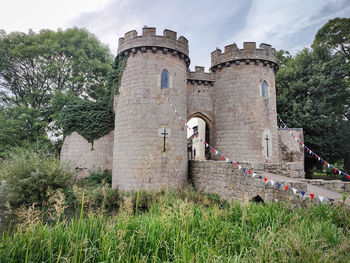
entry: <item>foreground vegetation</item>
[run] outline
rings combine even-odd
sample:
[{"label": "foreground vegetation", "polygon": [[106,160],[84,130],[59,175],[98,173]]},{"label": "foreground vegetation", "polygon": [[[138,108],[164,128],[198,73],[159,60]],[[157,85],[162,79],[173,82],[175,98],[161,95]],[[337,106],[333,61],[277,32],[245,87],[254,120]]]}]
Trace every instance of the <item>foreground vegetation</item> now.
[{"label": "foreground vegetation", "polygon": [[[206,195],[190,189],[179,192],[165,192],[119,193],[120,205],[108,214],[102,209],[98,212],[92,213],[87,206],[82,205],[81,214],[70,220],[65,220],[62,216],[52,222],[48,222],[32,209],[27,209],[27,222],[18,226],[16,232],[4,231],[0,245],[0,262],[174,262],[233,262],[237,261],[254,262],[286,261],[291,262],[349,262],[350,258],[350,210],[341,206],[331,207],[325,205],[295,208],[288,204],[275,203],[262,205],[252,204],[242,205],[238,203],[228,203],[212,195]],[[83,193],[82,200],[83,205],[85,197]]]}]

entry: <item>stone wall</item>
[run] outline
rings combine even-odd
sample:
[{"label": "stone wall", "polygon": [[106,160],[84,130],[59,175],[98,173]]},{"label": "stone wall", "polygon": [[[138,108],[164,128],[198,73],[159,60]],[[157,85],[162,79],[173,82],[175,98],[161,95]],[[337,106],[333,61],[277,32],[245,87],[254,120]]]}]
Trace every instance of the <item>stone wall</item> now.
[{"label": "stone wall", "polygon": [[344,193],[350,194],[350,182],[348,182],[337,180],[332,180],[312,179],[304,179],[303,182],[317,186],[331,190],[336,192],[341,193],[346,192]]},{"label": "stone wall", "polygon": [[[243,201],[248,201],[258,195],[265,201],[282,200],[290,200],[292,199],[297,202],[301,200],[298,195],[293,195],[292,191],[287,192],[279,189],[275,183],[273,187],[269,183],[267,184],[262,180],[257,177],[253,178],[250,176],[244,174],[242,169],[234,168],[228,163],[221,161],[205,161],[193,160],[189,162],[189,175],[194,187],[207,193],[214,193],[226,199],[233,199]],[[305,191],[306,191],[306,184],[303,182],[298,182],[287,181],[279,183]],[[251,165],[248,163],[241,163],[242,166],[251,169]]]},{"label": "stone wall", "polygon": [[92,148],[92,144],[90,143],[83,137],[76,132],[74,132],[66,137],[63,144],[61,151],[60,158],[61,162],[67,163],[72,166],[80,172],[82,176],[88,175],[89,171],[100,169],[103,170],[105,169],[112,170],[113,148],[114,133],[112,130],[110,133],[94,141],[93,150]]},{"label": "stone wall", "polygon": [[279,163],[265,163],[264,166],[264,171],[272,173],[277,174],[291,178],[304,178],[305,176],[304,171],[304,167],[303,162],[283,162]]},{"label": "stone wall", "polygon": [[[279,161],[282,162],[300,162],[304,165],[304,150],[302,146],[296,141],[294,140],[293,136],[289,133],[288,128],[279,128],[278,130],[280,158]],[[293,133],[297,137],[302,141],[303,141],[303,129],[301,128],[290,128],[290,129]]]}]

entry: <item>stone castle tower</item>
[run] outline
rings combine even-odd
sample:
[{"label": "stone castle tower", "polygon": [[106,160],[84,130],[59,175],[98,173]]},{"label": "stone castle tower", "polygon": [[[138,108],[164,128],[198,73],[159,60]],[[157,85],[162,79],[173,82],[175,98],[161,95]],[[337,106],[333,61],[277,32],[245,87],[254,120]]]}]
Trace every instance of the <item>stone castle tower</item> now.
[{"label": "stone castle tower", "polygon": [[[115,99],[116,124],[114,136],[113,167],[113,187],[128,190],[139,188],[156,189],[168,187],[174,188],[184,186],[187,179],[187,149],[186,132],[176,118],[168,104],[165,95],[170,96],[177,107],[180,114],[187,116],[187,96],[186,87],[188,66],[190,62],[188,56],[188,41],[183,37],[177,38],[176,32],[164,30],[163,36],[156,36],[156,28],[143,28],[141,36],[137,36],[137,31],[131,31],[125,34],[124,38],[119,38],[118,55],[122,54],[128,56],[126,65],[121,82],[120,92]],[[167,78],[163,81],[166,86],[162,88],[161,80],[163,71]],[[165,138],[160,135],[165,131],[171,135]]]},{"label": "stone castle tower", "polygon": [[[200,117],[206,122],[208,133],[205,140],[211,145],[231,159],[253,163],[277,163],[283,161],[280,145],[281,134],[277,126],[276,111],[275,73],[278,68],[276,61],[276,51],[270,45],[262,44],[257,48],[254,42],[245,42],[241,50],[234,44],[225,47],[223,53],[219,48],[211,53],[211,65],[210,72],[205,72],[203,67],[196,66],[194,71],[189,71],[190,60],[187,39],[170,30],[164,30],[163,35],[156,35],[156,29],[144,27],[140,37],[135,30],[128,32],[119,41],[117,56],[127,56],[127,63],[121,80],[120,93],[114,98],[115,120],[114,138],[112,133],[96,141],[94,145],[97,150],[89,160],[85,160],[84,165],[89,164],[91,169],[94,163],[101,168],[112,169],[113,179],[113,187],[126,190],[141,189],[182,188],[188,181],[188,164],[186,130],[183,125],[177,118],[166,99],[167,95],[175,106],[180,115],[188,120],[194,117]],[[80,144],[74,146],[74,137],[67,138],[62,150],[61,159],[75,161],[77,168],[83,159],[81,154],[77,158]],[[211,159],[217,158],[212,155]]]}]

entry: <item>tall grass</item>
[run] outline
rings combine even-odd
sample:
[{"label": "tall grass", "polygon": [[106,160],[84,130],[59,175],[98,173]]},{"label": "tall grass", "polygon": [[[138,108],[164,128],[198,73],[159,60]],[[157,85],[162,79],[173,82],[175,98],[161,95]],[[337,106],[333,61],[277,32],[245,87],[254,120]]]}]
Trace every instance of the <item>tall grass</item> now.
[{"label": "tall grass", "polygon": [[[0,262],[239,262],[350,262],[350,256],[350,213],[347,208],[322,205],[296,209],[286,203],[276,203],[261,205],[251,204],[243,205],[236,202],[229,204],[213,196],[209,196],[193,191],[181,191],[183,192],[147,193],[137,193],[125,197],[119,211],[114,215],[81,214],[70,221],[61,220],[52,225],[40,223],[25,231],[20,225],[15,233],[5,232],[0,243]],[[147,209],[140,209],[146,203]]]}]

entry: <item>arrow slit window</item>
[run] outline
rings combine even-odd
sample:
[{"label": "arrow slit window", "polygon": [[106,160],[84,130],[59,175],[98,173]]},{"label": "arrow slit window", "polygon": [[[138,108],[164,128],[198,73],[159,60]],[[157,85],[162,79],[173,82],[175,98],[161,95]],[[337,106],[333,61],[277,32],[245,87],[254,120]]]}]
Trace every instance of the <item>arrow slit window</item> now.
[{"label": "arrow slit window", "polygon": [[168,88],[169,86],[169,75],[167,70],[165,69],[164,69],[161,74],[161,88]]},{"label": "arrow slit window", "polygon": [[264,80],[262,83],[261,87],[262,93],[262,97],[267,98],[268,96],[268,86],[266,81]]}]

